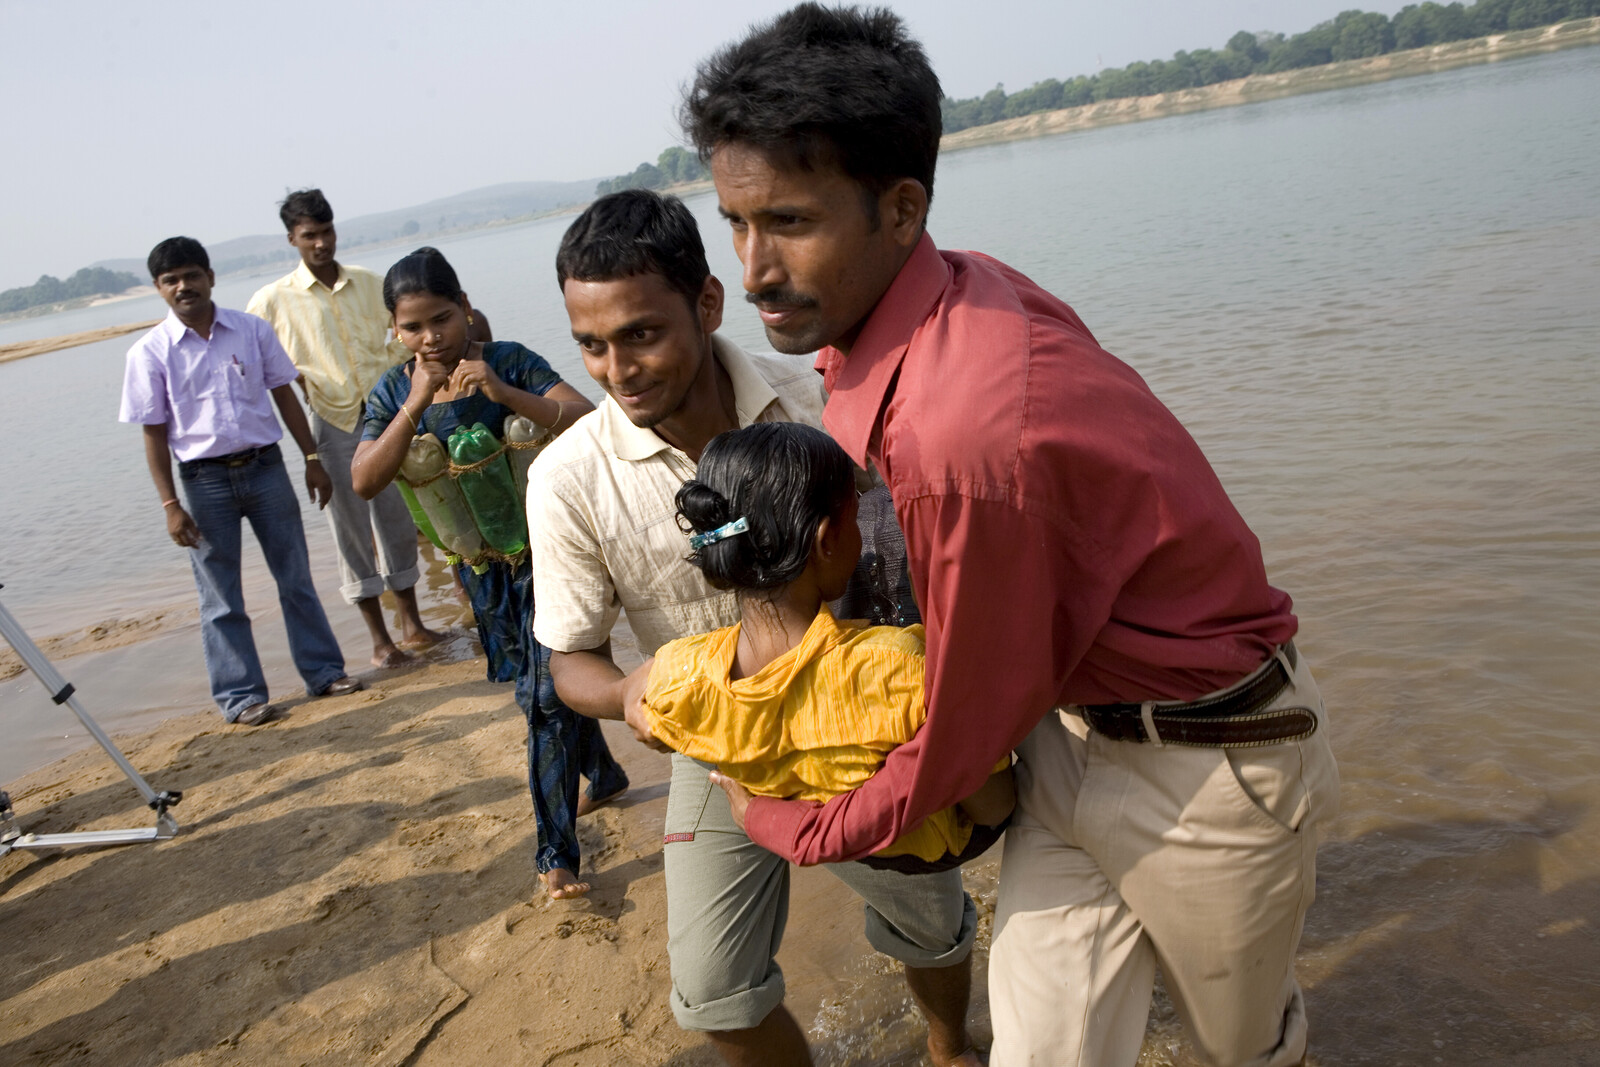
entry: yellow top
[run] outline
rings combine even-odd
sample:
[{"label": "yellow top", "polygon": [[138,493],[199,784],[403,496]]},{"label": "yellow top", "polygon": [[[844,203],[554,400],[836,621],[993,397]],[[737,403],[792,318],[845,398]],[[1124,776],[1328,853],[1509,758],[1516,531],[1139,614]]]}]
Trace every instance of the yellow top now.
[{"label": "yellow top", "polygon": [[318,280],[302,261],[292,273],[259,289],[245,309],[269,323],[304,380],[310,405],[320,418],[348,433],[359,431],[368,394],[390,367],[412,356],[398,341],[386,340],[390,319],[382,299],[382,277],[361,267],[340,265],[340,275],[331,289]]},{"label": "yellow top", "polygon": [[[740,625],[666,643],[657,653],[643,700],[654,735],[685,756],[717,764],[718,769],[757,795],[823,801],[861,785],[880,768],[890,750],[910,740],[924,720],[924,628],[918,624],[904,629],[836,621],[824,604],[799,645],[748,678],[730,680]],[[879,852],[882,856],[913,855],[929,862],[962,852],[971,836],[972,823],[957,807],[938,812]]]}]

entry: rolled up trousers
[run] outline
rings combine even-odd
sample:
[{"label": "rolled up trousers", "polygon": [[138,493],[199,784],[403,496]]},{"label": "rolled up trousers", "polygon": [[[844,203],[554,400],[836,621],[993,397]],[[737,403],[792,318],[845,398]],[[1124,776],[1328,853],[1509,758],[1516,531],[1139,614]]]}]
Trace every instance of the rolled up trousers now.
[{"label": "rolled up trousers", "polygon": [[310,420],[321,462],[333,485],[332,495],[325,512],[335,542],[341,579],[340,594],[348,604],[380,595],[385,590],[404,590],[414,587],[419,579],[417,528],[396,484],[391,483],[369,501],[360,497],[353,488],[350,470],[360,437],[360,431],[346,432],[324,420],[313,411]]},{"label": "rolled up trousers", "polygon": [[992,1067],[1133,1067],[1140,1053],[1158,962],[1177,1011],[1200,1057],[1224,1067],[1281,1067],[1302,1062],[1308,1027],[1293,964],[1305,914],[1314,896],[1316,827],[1338,809],[1338,780],[1320,695],[1303,656],[1273,707],[1307,706],[1316,713],[1319,728],[1306,740],[1235,749],[1186,747],[1117,741],[1093,733],[1070,708],[1049,713],[1017,750],[1018,811],[1005,842],[989,979],[994,1035]]}]

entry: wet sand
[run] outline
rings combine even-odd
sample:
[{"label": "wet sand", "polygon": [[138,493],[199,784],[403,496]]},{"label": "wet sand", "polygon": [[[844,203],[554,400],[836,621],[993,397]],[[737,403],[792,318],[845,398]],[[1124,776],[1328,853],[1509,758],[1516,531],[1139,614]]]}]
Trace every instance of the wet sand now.
[{"label": "wet sand", "polygon": [[[132,616],[109,618],[83,629],[36,640],[39,650],[53,661],[79,655],[122,648],[186,626],[197,626],[199,617],[198,607],[173,607],[145,611]],[[0,642],[0,682],[19,676],[26,668],[17,652],[6,644]]]},{"label": "wet sand", "polygon": [[[506,686],[483,682],[481,659],[390,673],[359,695],[294,703],[282,720],[256,729],[227,726],[212,712],[177,717],[123,744],[130,759],[157,789],[183,789],[178,837],[158,844],[8,856],[0,860],[0,917],[10,941],[0,986],[0,1062],[155,1064],[452,1064],[489,1061],[544,1064],[711,1064],[716,1059],[700,1037],[680,1031],[670,1015],[660,843],[668,763],[617,728],[606,733],[634,783],[624,800],[580,820],[585,874],[595,887],[584,901],[550,903],[540,893],[533,866],[534,826],[523,771],[525,727]],[[788,939],[782,953],[792,1009],[819,1046],[819,1062],[916,1063],[923,1035],[911,1019],[900,979],[862,938],[860,906],[830,874],[797,871]],[[42,832],[148,825],[150,814],[98,749],[79,752],[9,786],[23,830]],[[996,861],[974,867],[969,880],[986,918],[992,908]]]}]

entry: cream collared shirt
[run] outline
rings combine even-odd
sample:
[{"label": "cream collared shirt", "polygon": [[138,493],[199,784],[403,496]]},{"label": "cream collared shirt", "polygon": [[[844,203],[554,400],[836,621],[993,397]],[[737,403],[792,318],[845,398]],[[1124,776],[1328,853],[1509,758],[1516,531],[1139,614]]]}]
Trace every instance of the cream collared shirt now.
[{"label": "cream collared shirt", "polygon": [[[535,597],[534,633],[539,642],[562,653],[596,648],[607,640],[621,610],[625,610],[642,653],[648,657],[667,641],[731,625],[740,618],[734,594],[714,589],[688,560],[687,537],[677,526],[674,498],[679,487],[696,473],[696,464],[649,429],[636,428],[610,397],[545,448],[530,469],[527,502]],[[820,428],[825,393],[809,358],[750,354],[715,334],[712,351],[731,379],[739,426],[772,421],[800,422]]]},{"label": "cream collared shirt", "polygon": [[309,404],[320,418],[348,433],[359,429],[368,393],[389,368],[410,358],[410,354],[400,343],[387,340],[390,318],[382,299],[382,277],[361,267],[341,265],[339,276],[331,289],[320,282],[303,262],[288,275],[259,289],[245,310],[269,322],[305,381]]}]

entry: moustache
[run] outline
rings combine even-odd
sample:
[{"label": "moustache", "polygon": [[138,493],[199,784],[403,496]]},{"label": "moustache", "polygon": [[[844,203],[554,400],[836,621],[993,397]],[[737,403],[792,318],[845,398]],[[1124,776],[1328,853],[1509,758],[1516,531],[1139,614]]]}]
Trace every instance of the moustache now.
[{"label": "moustache", "polygon": [[770,308],[777,307],[788,309],[813,308],[818,305],[815,299],[791,290],[776,287],[745,295],[746,301],[751,304]]}]

